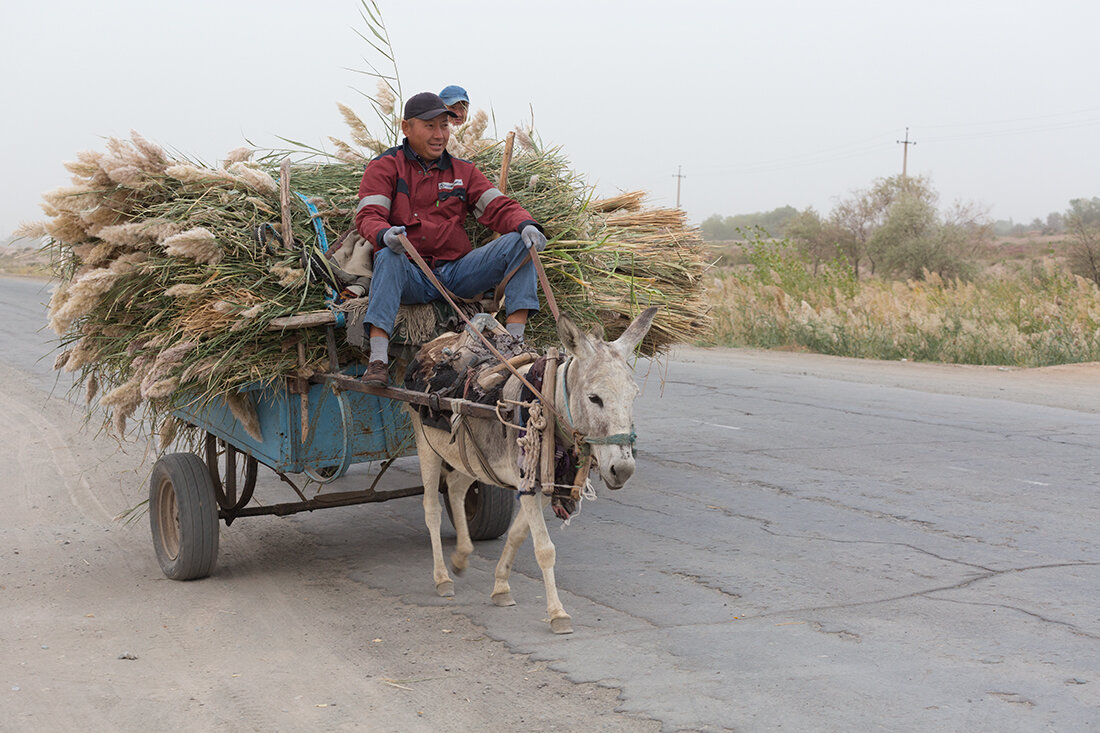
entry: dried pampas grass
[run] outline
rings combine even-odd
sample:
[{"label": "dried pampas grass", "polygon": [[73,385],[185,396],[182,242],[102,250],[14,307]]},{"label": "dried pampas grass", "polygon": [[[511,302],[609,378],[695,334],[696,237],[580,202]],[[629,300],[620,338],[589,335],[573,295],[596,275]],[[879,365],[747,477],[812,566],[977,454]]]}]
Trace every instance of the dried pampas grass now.
[{"label": "dried pampas grass", "polygon": [[238,181],[260,193],[272,195],[278,193],[279,187],[271,175],[257,167],[243,162],[236,162],[228,166],[227,171],[235,177]]},{"label": "dried pampas grass", "polygon": [[250,436],[256,440],[262,442],[263,436],[259,418],[252,397],[247,393],[234,392],[226,395],[226,402],[234,416]]},{"label": "dried pampas grass", "polygon": [[214,265],[221,261],[224,253],[213,233],[202,227],[196,227],[167,238],[161,244],[169,255],[188,258],[197,262]]}]

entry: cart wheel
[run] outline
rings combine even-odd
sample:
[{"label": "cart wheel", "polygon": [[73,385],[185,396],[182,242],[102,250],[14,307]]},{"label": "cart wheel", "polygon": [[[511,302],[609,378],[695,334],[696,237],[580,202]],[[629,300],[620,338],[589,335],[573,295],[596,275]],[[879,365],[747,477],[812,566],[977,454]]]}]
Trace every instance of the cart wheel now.
[{"label": "cart wheel", "polygon": [[164,574],[170,579],[185,580],[207,577],[213,570],[216,562],[219,542],[218,513],[213,483],[207,465],[194,453],[175,453],[164,456],[156,462],[151,475],[149,509],[152,538],[158,561]]},{"label": "cart wheel", "polygon": [[[508,530],[512,518],[515,493],[508,489],[493,485],[475,481],[468,490],[465,499],[465,512],[471,540],[485,540],[498,538]],[[444,495],[443,503],[453,526],[454,522],[450,503]]]},{"label": "cart wheel", "polygon": [[238,511],[247,505],[253,496],[256,483],[258,463],[254,457],[244,454],[232,445],[208,432],[204,442],[205,461],[210,473],[218,505],[225,511],[229,513]]}]

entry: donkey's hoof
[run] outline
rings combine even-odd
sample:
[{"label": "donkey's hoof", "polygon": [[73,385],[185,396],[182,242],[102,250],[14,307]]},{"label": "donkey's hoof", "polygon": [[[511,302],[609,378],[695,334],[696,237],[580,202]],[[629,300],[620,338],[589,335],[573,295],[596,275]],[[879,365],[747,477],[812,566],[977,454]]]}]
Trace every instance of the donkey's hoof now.
[{"label": "donkey's hoof", "polygon": [[567,616],[550,619],[550,624],[552,632],[556,634],[568,634],[573,633],[573,628],[571,622],[571,617]]},{"label": "donkey's hoof", "polygon": [[516,604],[510,592],[507,591],[499,593],[494,593],[491,598],[495,605],[501,607],[514,606]]},{"label": "donkey's hoof", "polygon": [[460,555],[456,552],[450,556],[452,571],[457,575],[462,575],[468,566],[468,557]]},{"label": "donkey's hoof", "polygon": [[451,597],[455,596],[454,585],[453,581],[448,580],[436,584],[436,588],[438,595],[442,597]]}]

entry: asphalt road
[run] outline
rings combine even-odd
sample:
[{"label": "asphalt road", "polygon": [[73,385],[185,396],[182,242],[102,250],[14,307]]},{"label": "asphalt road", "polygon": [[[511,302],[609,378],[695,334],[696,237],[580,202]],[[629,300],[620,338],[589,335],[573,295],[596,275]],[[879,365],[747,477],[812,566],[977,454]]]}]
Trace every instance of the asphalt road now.
[{"label": "asphalt road", "polygon": [[[1053,370],[1006,370],[857,362],[809,355],[687,350],[660,364],[639,364],[643,392],[635,408],[640,457],[635,478],[620,492],[599,491],[567,528],[552,520],[559,588],[576,630],[570,637],[552,636],[544,622],[541,579],[529,543],[516,560],[513,592],[519,606],[497,609],[488,598],[501,541],[480,542],[453,600],[435,597],[426,532],[416,498],[277,519],[244,520],[222,531],[223,542],[250,521],[288,526],[366,592],[424,609],[465,615],[489,637],[572,680],[620,689],[618,710],[639,720],[656,720],[664,730],[813,731],[1100,731],[1100,491],[1095,454],[1100,436],[1100,364]],[[20,325],[8,302],[0,305],[4,360],[48,387],[53,379],[27,344],[42,312]],[[387,478],[392,486],[418,483],[415,463],[408,458]],[[332,489],[354,489],[367,479],[366,467],[356,467]],[[256,495],[281,492],[278,481],[266,471]],[[231,573],[237,557],[222,554],[219,574]],[[280,563],[278,533],[264,561]],[[309,632],[323,636],[330,620],[320,616]],[[289,564],[301,550],[297,541],[284,548]]]}]

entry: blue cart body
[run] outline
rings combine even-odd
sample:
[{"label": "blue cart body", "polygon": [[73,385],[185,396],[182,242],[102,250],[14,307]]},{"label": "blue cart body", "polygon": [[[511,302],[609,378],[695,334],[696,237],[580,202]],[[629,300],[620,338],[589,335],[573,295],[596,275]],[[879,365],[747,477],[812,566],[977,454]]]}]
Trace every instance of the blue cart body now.
[{"label": "blue cart body", "polygon": [[263,440],[257,440],[246,431],[222,398],[202,404],[185,404],[174,411],[177,417],[221,439],[280,473],[298,473],[334,467],[341,474],[349,465],[415,454],[415,443],[409,417],[401,402],[365,393],[334,390],[329,383],[310,384],[305,408],[307,429],[303,440],[303,401],[300,394],[292,394],[285,379],[270,385],[255,385],[240,392],[255,405]]}]

